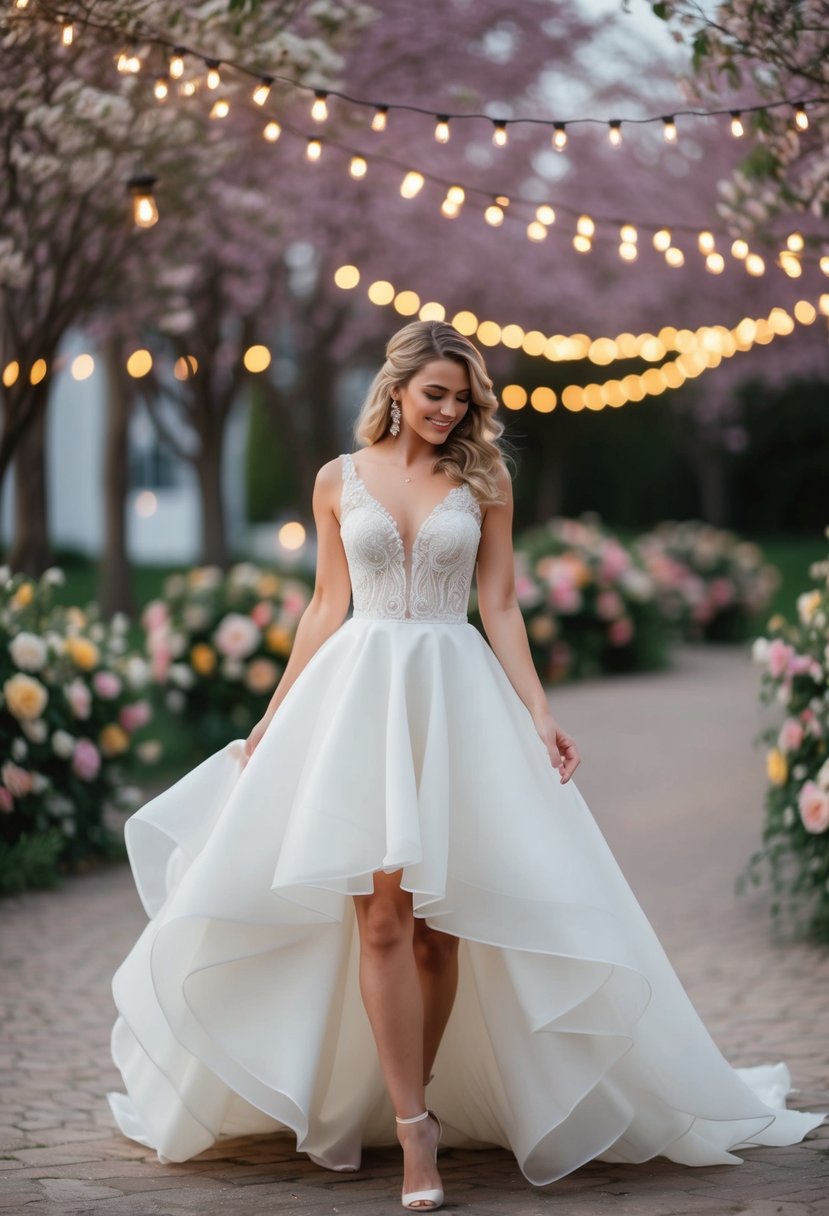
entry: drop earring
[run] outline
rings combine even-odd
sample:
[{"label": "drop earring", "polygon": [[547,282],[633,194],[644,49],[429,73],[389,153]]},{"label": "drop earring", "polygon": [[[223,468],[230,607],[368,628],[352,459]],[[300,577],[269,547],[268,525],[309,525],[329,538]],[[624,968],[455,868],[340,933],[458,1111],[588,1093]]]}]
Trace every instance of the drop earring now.
[{"label": "drop earring", "polygon": [[396,437],[400,430],[401,412],[400,404],[396,399],[392,398],[391,408],[392,424],[390,428],[390,433]]}]

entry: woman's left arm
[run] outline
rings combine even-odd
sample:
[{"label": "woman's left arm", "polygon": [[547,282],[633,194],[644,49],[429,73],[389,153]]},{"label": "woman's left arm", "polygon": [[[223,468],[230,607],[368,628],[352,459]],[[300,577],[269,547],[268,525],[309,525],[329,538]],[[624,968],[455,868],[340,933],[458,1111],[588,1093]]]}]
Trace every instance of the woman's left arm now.
[{"label": "woman's left arm", "polygon": [[479,612],[489,643],[515,690],[531,714],[537,731],[547,749],[552,765],[559,771],[562,785],[569,780],[580,761],[575,742],[556,722],[551,712],[545,690],[535,670],[523,617],[516,598],[512,536],[513,500],[511,477],[503,464],[499,470],[498,481],[503,503],[486,507],[477,559],[476,582]]}]

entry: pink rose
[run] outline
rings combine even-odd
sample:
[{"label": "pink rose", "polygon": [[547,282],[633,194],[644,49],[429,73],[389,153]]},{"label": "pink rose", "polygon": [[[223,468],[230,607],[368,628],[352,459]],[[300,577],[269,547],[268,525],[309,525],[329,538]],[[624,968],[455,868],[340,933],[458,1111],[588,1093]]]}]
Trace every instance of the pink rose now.
[{"label": "pink rose", "polygon": [[261,639],[261,630],[250,617],[231,611],[223,618],[214,634],[214,642],[219,653],[227,658],[240,659],[248,658],[256,649]]},{"label": "pink rose", "polygon": [[269,624],[273,615],[273,605],[266,601],[261,601],[253,607],[250,614],[251,618],[259,628],[263,628]]},{"label": "pink rose", "polygon": [[91,781],[96,777],[100,769],[101,759],[98,749],[89,738],[79,738],[76,743],[72,758],[72,772],[82,780]]},{"label": "pink rose", "polygon": [[767,659],[769,672],[773,678],[778,679],[782,677],[786,670],[790,660],[795,653],[792,647],[785,643],[780,639],[774,639],[769,645]]},{"label": "pink rose", "polygon": [[801,789],[798,800],[801,819],[806,830],[813,834],[819,834],[825,832],[829,826],[829,795],[814,782],[810,781],[805,783]]},{"label": "pink rose", "polygon": [[11,795],[18,798],[22,797],[30,793],[33,787],[32,773],[8,760],[0,770],[0,778]]},{"label": "pink rose", "polygon": [[725,607],[732,603],[735,597],[735,589],[733,583],[727,578],[723,577],[719,577],[712,580],[709,589],[709,593],[712,603],[718,607]]},{"label": "pink rose", "polygon": [[804,735],[803,725],[795,719],[789,718],[784,721],[781,727],[778,737],[778,746],[781,751],[786,752],[792,752],[797,750],[801,746]]},{"label": "pink rose", "polygon": [[624,605],[622,600],[616,591],[608,589],[599,593],[596,602],[596,610],[598,617],[602,620],[613,620],[623,615],[624,611]]},{"label": "pink rose", "polygon": [[582,604],[582,597],[580,591],[572,582],[561,579],[557,579],[550,588],[548,600],[552,607],[563,613],[573,613],[578,611]]},{"label": "pink rose", "polygon": [[141,700],[123,706],[119,713],[119,723],[127,732],[131,732],[143,726],[152,719],[152,710],[148,701]]},{"label": "pink rose", "polygon": [[163,600],[156,599],[149,602],[145,607],[141,615],[141,623],[146,632],[151,632],[165,625],[169,618],[167,606]]},{"label": "pink rose", "polygon": [[102,699],[114,699],[120,694],[122,687],[122,681],[115,673],[108,671],[98,671],[93,675],[92,680],[93,688]]},{"label": "pink rose", "polygon": [[632,620],[627,617],[622,617],[611,623],[608,629],[608,636],[612,645],[617,646],[623,646],[628,644],[632,639],[634,635],[634,628]]},{"label": "pink rose", "polygon": [[787,674],[792,676],[810,673],[814,662],[810,656],[792,653],[787,666]]},{"label": "pink rose", "polygon": [[630,564],[630,557],[626,550],[616,542],[610,541],[602,549],[600,569],[600,577],[604,582],[611,583],[627,570]]},{"label": "pink rose", "polygon": [[159,641],[157,645],[153,645],[151,649],[151,663],[150,665],[151,677],[156,683],[164,683],[166,679],[168,669],[173,657],[172,652],[165,642]]},{"label": "pink rose", "polygon": [[4,786],[0,785],[0,812],[8,813],[12,811],[14,804],[12,795],[8,789]]},{"label": "pink rose", "polygon": [[90,689],[81,678],[75,678],[65,689],[65,694],[69,703],[71,711],[76,718],[83,719],[88,718],[91,712],[92,696]]}]

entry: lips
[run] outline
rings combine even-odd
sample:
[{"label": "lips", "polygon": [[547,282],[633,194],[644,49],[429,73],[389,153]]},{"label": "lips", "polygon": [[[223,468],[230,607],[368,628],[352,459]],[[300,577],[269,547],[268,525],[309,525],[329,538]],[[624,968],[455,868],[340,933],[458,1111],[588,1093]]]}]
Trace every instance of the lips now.
[{"label": "lips", "polygon": [[441,431],[446,431],[450,429],[452,425],[452,422],[440,423],[431,418],[426,419],[437,429]]}]

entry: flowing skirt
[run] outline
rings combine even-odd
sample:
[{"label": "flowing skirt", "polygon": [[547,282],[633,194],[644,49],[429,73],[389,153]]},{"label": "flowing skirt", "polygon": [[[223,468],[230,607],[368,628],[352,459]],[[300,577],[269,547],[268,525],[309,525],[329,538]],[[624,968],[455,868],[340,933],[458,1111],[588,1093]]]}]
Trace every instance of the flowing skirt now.
[{"label": "flowing skirt", "polygon": [[428,1104],[442,1117],[446,1146],[510,1148],[530,1183],[546,1185],[589,1161],[641,1162],[660,1155],[689,1166],[739,1162],[738,1148],[796,1143],[827,1116],[785,1109],[790,1080],[784,1063],[735,1070],[719,1051],[702,1023],[572,779],[562,787],[527,710],[486,641],[471,624],[351,618],[325,641],[291,687],[247,765],[241,739],[219,750],[131,816],[126,825],[128,857],[149,922],[112,980],[117,1015],[111,1049],[127,1092],[106,1095],[122,1133],[157,1150],[160,1160],[185,1161],[222,1139],[256,1133],[295,1134],[297,1148],[330,1169],[358,1169],[362,1146],[396,1145],[394,1121],[358,984],[359,940],[351,895],[372,893],[374,871],[400,871],[417,917],[459,938],[459,990],[435,1063]]}]

